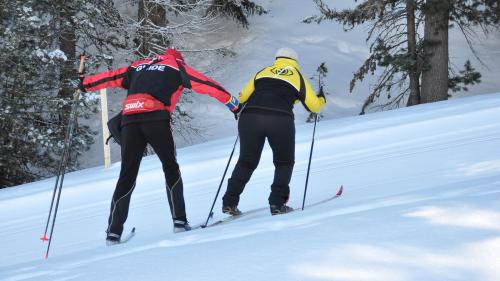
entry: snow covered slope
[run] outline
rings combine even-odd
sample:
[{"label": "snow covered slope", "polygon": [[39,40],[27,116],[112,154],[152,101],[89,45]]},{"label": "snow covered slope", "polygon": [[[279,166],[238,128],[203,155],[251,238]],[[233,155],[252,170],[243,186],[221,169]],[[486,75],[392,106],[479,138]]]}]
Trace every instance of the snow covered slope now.
[{"label": "snow covered slope", "polygon": [[[286,215],[272,217],[267,210],[224,225],[173,235],[160,163],[155,156],[144,158],[125,228],[137,227],[137,236],[126,244],[106,248],[104,241],[109,204],[119,170],[119,162],[110,169],[94,168],[71,173],[66,178],[49,260],[42,259],[46,245],[38,239],[42,233],[50,201],[54,178],[0,191],[0,280],[10,281],[33,280],[118,280],[122,281],[153,280],[249,280],[338,280],[367,281],[476,280],[493,281],[500,280],[500,119],[500,93],[466,98],[362,116],[323,121],[318,124],[307,202],[313,202],[332,195],[340,184],[344,185],[344,194],[338,199]],[[193,225],[205,220],[235,138],[231,137],[177,150],[184,179],[188,218]],[[273,170],[271,152],[267,146],[260,164],[242,197],[240,208],[246,210],[266,206]],[[297,126],[297,150],[290,205],[296,207],[301,204],[312,130],[311,124]],[[220,200],[216,206],[216,218],[222,217]]]}]

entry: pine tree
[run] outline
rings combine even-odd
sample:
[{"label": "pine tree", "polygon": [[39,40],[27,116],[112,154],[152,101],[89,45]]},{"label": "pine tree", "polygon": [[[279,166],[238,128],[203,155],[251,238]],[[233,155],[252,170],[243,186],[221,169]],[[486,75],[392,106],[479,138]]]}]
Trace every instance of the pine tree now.
[{"label": "pine tree", "polygon": [[[0,71],[1,82],[0,95],[0,130],[0,186],[8,186],[26,182],[54,174],[58,166],[74,90],[77,82],[77,71],[76,48],[83,49],[92,46],[98,54],[89,61],[94,67],[101,56],[110,57],[103,52],[108,48],[122,44],[113,30],[117,30],[116,21],[120,19],[113,6],[111,1],[90,0],[70,1],[36,1],[6,0],[0,7],[0,17],[2,21],[0,28],[0,37],[3,41],[0,45],[0,63],[5,66]],[[93,141],[93,131],[87,126],[79,125],[75,130],[71,148],[70,169],[77,168],[77,158]],[[88,117],[94,108],[95,102],[90,98],[85,98],[80,101],[80,110],[77,115],[82,118]],[[108,32],[102,33],[103,28],[109,28]]]},{"label": "pine tree", "polygon": [[[422,6],[422,11],[425,16],[424,41],[424,45],[423,52],[425,56],[425,66],[422,70],[422,103],[438,101],[447,99],[449,95],[449,89],[457,90],[457,83],[464,82],[471,84],[479,83],[481,75],[471,65],[469,61],[465,62],[464,69],[458,72],[468,76],[466,77],[450,77],[454,70],[450,71],[449,63],[448,40],[448,30],[455,26],[459,27],[471,49],[475,53],[471,38],[474,33],[473,27],[480,27],[483,31],[487,32],[489,27],[496,26],[498,27],[500,22],[500,2],[496,0],[469,0],[465,1],[453,0],[427,0]],[[462,87],[465,91],[468,87]]]},{"label": "pine tree", "polygon": [[[383,68],[378,80],[364,104],[361,113],[365,113],[369,106],[380,98],[382,94],[386,95],[387,101],[376,107],[380,109],[398,107],[405,104],[409,106],[425,102],[430,102],[445,99],[450,86],[458,86],[448,82],[450,76],[457,72],[450,66],[448,52],[448,28],[454,27],[449,22],[453,23],[459,26],[469,43],[471,27],[478,26],[485,27],[498,25],[499,19],[499,2],[492,0],[469,0],[465,1],[451,0],[368,0],[362,1],[354,8],[341,11],[332,10],[321,0],[314,0],[321,14],[307,18],[303,21],[307,23],[315,22],[319,23],[324,20],[334,20],[342,23],[347,31],[365,23],[370,25],[367,41],[371,42],[370,49],[370,55],[354,75],[350,85],[351,92],[358,81],[362,81],[367,74],[374,75],[378,69]],[[457,73],[468,73],[468,78],[454,77],[454,83],[460,83],[466,81],[470,84],[479,83],[480,74],[471,67],[469,62],[469,68]],[[424,39],[419,35],[417,31],[424,24]],[[434,98],[435,91],[439,84],[439,92]]]},{"label": "pine tree", "polygon": [[216,13],[233,19],[240,23],[242,26],[247,27],[249,26],[248,17],[250,15],[260,15],[268,13],[263,7],[249,0],[212,0],[211,6],[208,8],[207,12],[216,12]]},{"label": "pine tree", "polygon": [[[369,0],[363,1],[354,8],[341,11],[332,10],[321,0],[315,0],[322,15],[307,18],[304,22],[309,23],[313,21],[319,23],[324,20],[334,20],[343,24],[346,31],[363,24],[369,24],[369,30],[366,40],[370,43],[370,55],[354,74],[350,84],[350,92],[352,92],[358,81],[362,81],[367,74],[374,75],[378,69],[382,69],[379,79],[373,87],[362,108],[361,113],[363,115],[369,106],[385,94],[388,101],[380,107],[387,108],[399,107],[404,104],[404,97],[411,90],[415,91],[409,95],[418,98],[418,88],[421,48],[415,31],[419,28],[421,21],[421,15],[416,12],[421,1],[411,0]],[[413,86],[409,88],[407,80],[409,76]],[[412,25],[410,29],[406,27]]]}]

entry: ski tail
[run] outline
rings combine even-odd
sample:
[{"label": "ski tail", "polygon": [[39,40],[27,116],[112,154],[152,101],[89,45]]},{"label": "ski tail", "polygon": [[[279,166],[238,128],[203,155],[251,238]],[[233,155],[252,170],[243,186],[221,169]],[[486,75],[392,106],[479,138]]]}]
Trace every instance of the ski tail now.
[{"label": "ski tail", "polygon": [[129,234],[120,241],[120,243],[125,243],[127,242],[135,236],[135,232],[136,228],[134,227],[133,227]]},{"label": "ski tail", "polygon": [[341,185],[338,191],[335,196],[338,197],[342,195],[343,191],[343,185]]}]

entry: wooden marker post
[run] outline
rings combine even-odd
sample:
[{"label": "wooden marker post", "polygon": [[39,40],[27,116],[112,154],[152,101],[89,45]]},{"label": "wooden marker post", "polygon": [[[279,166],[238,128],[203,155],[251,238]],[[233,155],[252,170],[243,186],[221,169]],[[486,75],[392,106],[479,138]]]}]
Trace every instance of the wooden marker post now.
[{"label": "wooden marker post", "polygon": [[100,90],[101,102],[102,124],[103,145],[104,155],[104,160],[105,168],[109,168],[111,164],[110,153],[110,148],[108,144],[106,144],[106,141],[109,137],[109,131],[107,126],[108,118],[107,94],[106,89],[105,88]]}]

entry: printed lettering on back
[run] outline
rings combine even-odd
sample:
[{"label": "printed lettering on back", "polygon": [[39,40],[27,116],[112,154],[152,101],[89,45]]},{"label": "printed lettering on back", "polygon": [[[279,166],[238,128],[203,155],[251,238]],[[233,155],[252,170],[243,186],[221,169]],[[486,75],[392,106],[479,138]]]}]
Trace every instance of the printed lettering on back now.
[{"label": "printed lettering on back", "polygon": [[136,72],[138,72],[146,68],[147,71],[165,71],[165,65],[161,65],[153,64],[155,65],[143,64],[145,65],[141,65],[136,68]]}]

